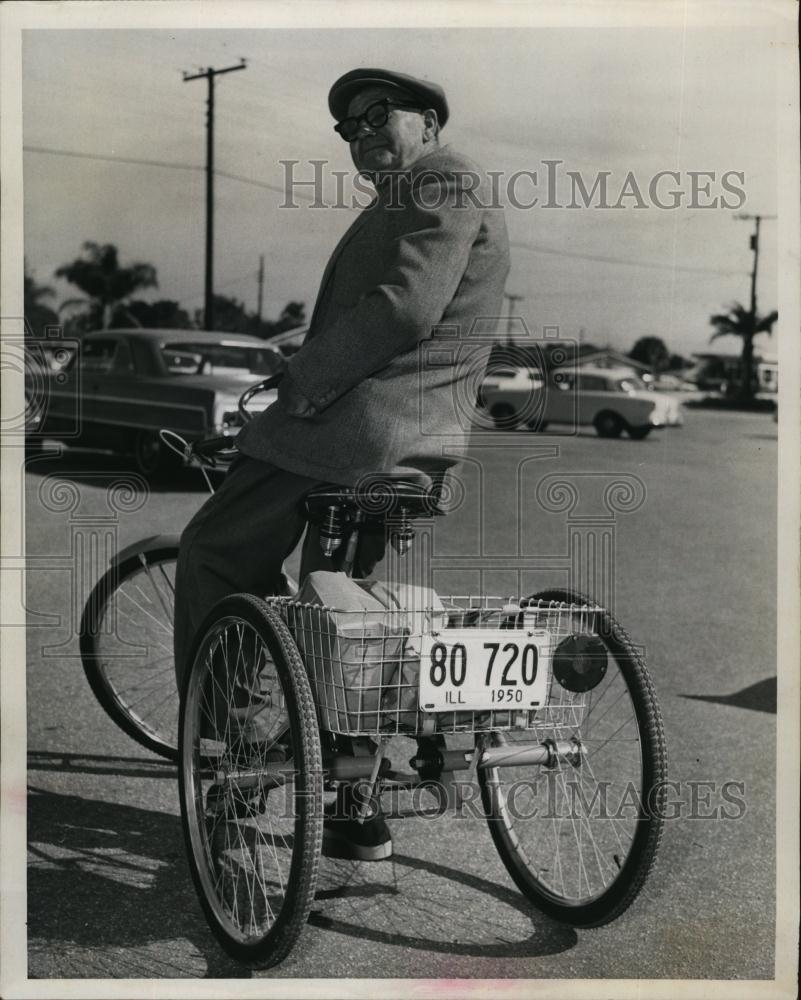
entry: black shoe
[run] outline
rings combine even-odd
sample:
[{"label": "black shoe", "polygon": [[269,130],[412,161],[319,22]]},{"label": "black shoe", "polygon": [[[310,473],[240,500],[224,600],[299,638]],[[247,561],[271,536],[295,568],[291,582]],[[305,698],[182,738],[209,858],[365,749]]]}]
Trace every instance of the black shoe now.
[{"label": "black shoe", "polygon": [[262,790],[259,786],[247,788],[241,788],[237,785],[232,784],[227,786],[221,783],[214,783],[208,789],[206,797],[206,817],[214,826],[221,820],[230,821],[247,819],[264,812],[266,804]]},{"label": "black shoe", "polygon": [[326,808],[323,835],[323,851],[326,856],[366,861],[381,861],[393,856],[391,835],[380,808],[380,802],[376,799],[370,801],[366,818],[360,823],[358,819],[361,803],[348,784],[338,789],[336,802]]}]

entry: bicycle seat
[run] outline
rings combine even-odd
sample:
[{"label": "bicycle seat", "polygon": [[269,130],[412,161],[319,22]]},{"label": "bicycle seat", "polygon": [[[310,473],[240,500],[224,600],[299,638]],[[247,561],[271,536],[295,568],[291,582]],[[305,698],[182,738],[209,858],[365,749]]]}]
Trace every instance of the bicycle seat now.
[{"label": "bicycle seat", "polygon": [[364,518],[382,520],[395,516],[413,517],[430,516],[443,513],[439,506],[439,492],[431,478],[423,473],[407,473],[401,474],[377,473],[373,476],[365,477],[354,487],[345,487],[333,484],[316,488],[308,493],[305,499],[307,511],[311,517],[325,513],[332,506],[344,507],[351,512],[359,511]]}]

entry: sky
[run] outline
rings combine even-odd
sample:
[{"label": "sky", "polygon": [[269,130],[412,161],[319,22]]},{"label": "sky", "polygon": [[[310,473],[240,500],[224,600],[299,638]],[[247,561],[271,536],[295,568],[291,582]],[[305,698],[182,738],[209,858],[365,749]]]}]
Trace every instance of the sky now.
[{"label": "sky", "polygon": [[[349,208],[283,208],[284,160],[298,160],[297,177],[312,177],[311,159],[326,159],[326,170],[352,170],[347,146],[334,133],[325,98],[336,77],[357,66],[380,66],[432,79],[446,88],[452,115],[441,139],[506,180],[516,171],[538,171],[538,184],[519,180],[518,204],[505,207],[513,255],[507,291],[523,297],[515,307],[533,330],[557,326],[564,335],[628,350],[640,336],[660,336],[671,350],[686,354],[709,347],[709,317],[735,300],[748,304],[752,223],[734,219],[736,211],[771,215],[777,212],[776,78],[771,34],[756,28],[617,28],[315,29],[293,30],[28,30],[23,35],[24,252],[38,282],[53,285],[58,303],[76,291],[52,276],[55,269],[77,257],[85,240],[117,244],[123,265],[141,260],[157,267],[159,288],[141,297],[178,299],[190,312],[203,306],[206,80],[183,82],[182,73],[247,61],[247,69],[216,78],[216,169],[245,179],[216,178],[215,289],[256,309],[259,255],[265,256],[264,316],[275,317],[289,300],[303,300],[311,311],[326,260],[355,213]],[[646,204],[635,208],[636,196],[620,199],[622,208],[546,208],[545,160],[562,160],[555,200],[564,207],[571,199],[565,171],[579,171],[589,190],[598,171],[608,171],[608,203],[615,203],[630,171]],[[776,222],[763,222],[758,291],[761,311],[777,307]],[[656,208],[647,191],[658,171],[679,171],[682,208]],[[688,207],[693,171],[715,172],[708,197],[726,196],[731,207]],[[721,176],[730,170],[745,175],[729,182],[744,193],[744,201],[721,188]],[[737,351],[740,343],[726,337],[714,349]],[[100,157],[158,161],[162,166],[125,163]],[[659,187],[663,204],[670,202],[671,178]],[[775,354],[779,331],[761,349]],[[520,206],[538,194],[539,206]]]}]

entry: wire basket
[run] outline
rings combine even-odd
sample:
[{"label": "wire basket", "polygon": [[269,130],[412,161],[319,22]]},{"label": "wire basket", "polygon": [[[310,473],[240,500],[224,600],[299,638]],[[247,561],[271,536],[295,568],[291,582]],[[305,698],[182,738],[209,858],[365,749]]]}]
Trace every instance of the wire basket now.
[{"label": "wire basket", "polygon": [[[552,679],[550,664],[553,652],[561,640],[574,633],[594,631],[598,606],[510,600],[466,595],[442,598],[442,608],[346,611],[315,604],[302,604],[286,598],[271,599],[284,618],[302,654],[312,687],[321,729],[344,735],[404,735],[469,733],[518,729],[543,730],[543,737],[560,738],[562,732],[570,733],[582,723],[586,695],[568,691]],[[419,685],[423,634],[451,628],[499,629],[534,628],[546,632],[547,699],[538,709],[512,708],[502,710],[426,712],[419,707]]]}]

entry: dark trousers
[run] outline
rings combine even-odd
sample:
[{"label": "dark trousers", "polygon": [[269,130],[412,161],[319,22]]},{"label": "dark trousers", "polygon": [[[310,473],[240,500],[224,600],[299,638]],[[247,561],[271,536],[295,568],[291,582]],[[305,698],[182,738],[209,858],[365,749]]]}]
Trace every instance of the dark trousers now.
[{"label": "dark trousers", "polygon": [[[180,691],[194,636],[205,617],[218,601],[231,594],[244,592],[263,596],[282,592],[284,584],[282,565],[301,539],[306,523],[303,499],[309,491],[323,484],[319,481],[279,469],[269,464],[241,455],[234,462],[220,487],[197,512],[182,533],[176,575],[174,631],[175,670]],[[384,553],[384,532],[363,533],[357,554],[356,575],[367,575]],[[305,541],[302,560],[302,574],[318,569],[337,569],[335,562],[323,556],[316,533],[310,530]]]}]

